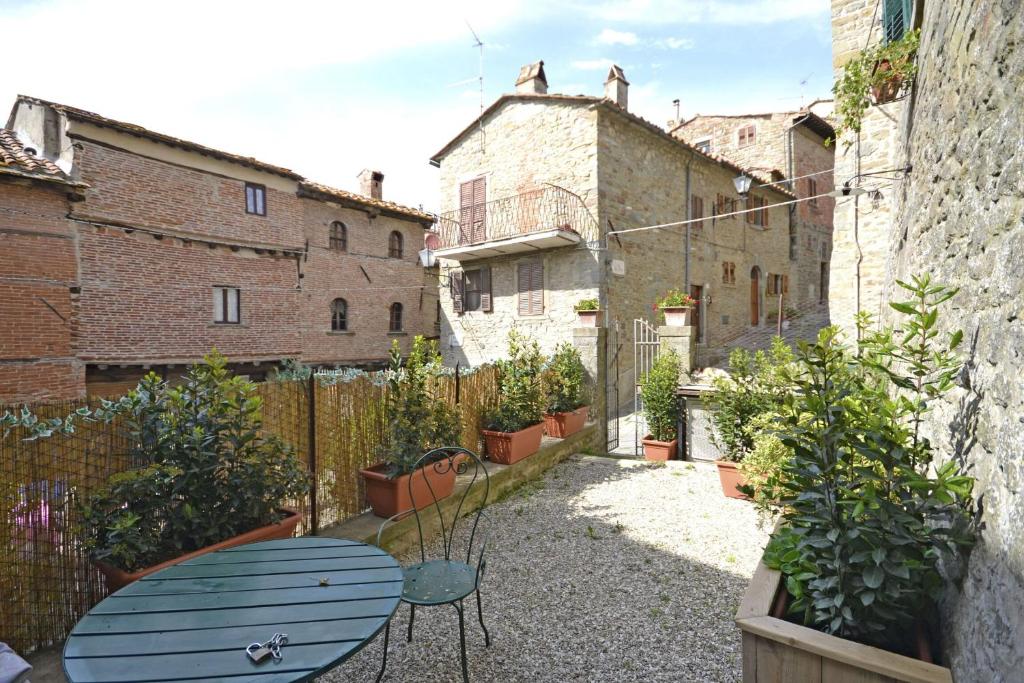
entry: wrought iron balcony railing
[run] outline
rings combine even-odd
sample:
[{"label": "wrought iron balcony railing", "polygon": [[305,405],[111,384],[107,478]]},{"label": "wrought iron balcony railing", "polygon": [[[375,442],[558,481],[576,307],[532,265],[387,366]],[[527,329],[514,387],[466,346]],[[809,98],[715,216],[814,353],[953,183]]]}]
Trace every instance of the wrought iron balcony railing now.
[{"label": "wrought iron balcony railing", "polygon": [[546,185],[540,188],[489,202],[467,206],[440,215],[433,229],[439,239],[438,249],[475,245],[556,230],[570,231],[580,236],[581,242],[598,240],[597,222],[578,195],[558,186]]}]

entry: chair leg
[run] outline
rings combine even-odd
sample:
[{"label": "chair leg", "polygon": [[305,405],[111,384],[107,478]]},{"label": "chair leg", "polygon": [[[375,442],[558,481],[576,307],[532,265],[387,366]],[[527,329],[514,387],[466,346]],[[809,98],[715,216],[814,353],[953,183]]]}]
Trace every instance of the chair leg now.
[{"label": "chair leg", "polygon": [[407,642],[412,642],[413,628],[414,619],[415,615],[415,605],[410,603],[410,616],[407,635]]},{"label": "chair leg", "polygon": [[461,598],[456,606],[459,618],[460,640],[460,647],[461,663],[464,683],[469,683],[467,659],[464,622],[464,613],[463,602]]},{"label": "chair leg", "polygon": [[377,683],[379,683],[382,679],[386,669],[388,650],[389,635],[390,629],[390,619],[389,619],[386,626],[383,647],[383,659],[381,668],[376,679]]},{"label": "chair leg", "polygon": [[476,599],[478,607],[478,616],[479,622],[483,630],[485,637],[485,643],[488,648],[491,643],[488,631],[484,622],[482,611],[481,592],[480,594],[479,588],[476,592]]}]

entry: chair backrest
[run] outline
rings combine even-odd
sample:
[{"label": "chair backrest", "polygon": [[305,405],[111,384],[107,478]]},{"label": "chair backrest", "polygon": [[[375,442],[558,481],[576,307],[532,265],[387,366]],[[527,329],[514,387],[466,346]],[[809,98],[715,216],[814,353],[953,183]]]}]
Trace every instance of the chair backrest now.
[{"label": "chair backrest", "polygon": [[[466,563],[470,564],[481,516],[489,495],[489,475],[480,457],[470,450],[460,447],[442,447],[428,451],[417,460],[414,471],[421,467],[432,469],[435,475],[456,475],[471,474],[470,483],[457,496],[457,503],[451,501],[443,505],[448,496],[439,497],[429,477],[423,477],[430,500],[426,506],[422,505],[424,499],[422,489],[417,493],[413,477],[409,477],[409,493],[417,523],[422,561],[426,562],[426,547],[424,541],[424,524],[434,517],[438,520],[442,536],[445,560],[451,560],[456,537],[456,530],[461,522],[468,525],[469,533],[466,549]],[[477,481],[482,478],[484,488],[483,497],[475,511],[463,515],[464,506]],[[483,544],[481,543],[479,558],[483,557]],[[451,510],[446,515],[445,508]]]}]

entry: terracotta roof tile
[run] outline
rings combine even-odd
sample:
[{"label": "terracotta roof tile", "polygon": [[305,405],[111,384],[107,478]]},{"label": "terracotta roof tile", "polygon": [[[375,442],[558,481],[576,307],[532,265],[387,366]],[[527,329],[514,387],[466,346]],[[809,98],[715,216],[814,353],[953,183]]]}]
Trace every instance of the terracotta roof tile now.
[{"label": "terracotta roof tile", "polygon": [[344,204],[354,204],[360,207],[374,208],[386,213],[412,218],[422,223],[433,224],[435,220],[435,215],[429,213],[389,201],[376,199],[359,194],[321,184],[303,180],[300,184],[300,195],[323,199],[334,200]]},{"label": "terracotta roof tile", "polygon": [[5,173],[27,177],[68,182],[68,177],[59,167],[49,160],[30,152],[17,137],[16,133],[11,130],[0,128],[0,167]]}]

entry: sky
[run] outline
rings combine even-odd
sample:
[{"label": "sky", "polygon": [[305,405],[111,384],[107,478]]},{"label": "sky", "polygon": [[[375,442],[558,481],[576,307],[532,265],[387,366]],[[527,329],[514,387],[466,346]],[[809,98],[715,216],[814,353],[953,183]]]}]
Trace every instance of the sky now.
[{"label": "sky", "polygon": [[384,172],[384,198],[433,211],[438,206],[438,173],[428,159],[479,114],[479,53],[470,26],[483,43],[484,106],[512,90],[521,65],[544,59],[550,93],[601,95],[610,63],[620,64],[630,82],[629,109],[661,126],[676,115],[672,101],[679,98],[681,115],[789,110],[830,93],[831,75],[829,0],[476,0],[472,2],[437,0],[356,2],[352,0],[232,1],[51,0],[36,2],[0,0],[0,20],[9,54],[18,55],[0,74],[0,107],[11,108],[18,93],[53,100],[178,137],[289,168],[317,182],[357,191],[356,175],[365,167]]}]

